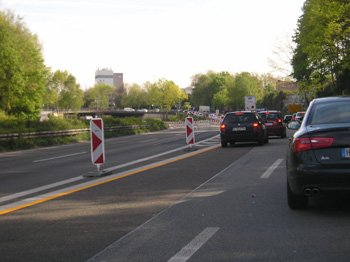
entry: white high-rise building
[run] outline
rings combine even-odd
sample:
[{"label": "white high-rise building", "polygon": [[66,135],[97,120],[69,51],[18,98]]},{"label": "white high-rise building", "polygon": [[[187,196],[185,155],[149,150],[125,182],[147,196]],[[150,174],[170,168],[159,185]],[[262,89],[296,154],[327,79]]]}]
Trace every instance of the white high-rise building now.
[{"label": "white high-rise building", "polygon": [[98,69],[95,73],[95,83],[98,84],[104,84],[112,86],[115,86],[116,88],[117,89],[121,87],[123,83],[123,73],[112,73],[114,72],[110,69],[104,69],[100,70]]}]

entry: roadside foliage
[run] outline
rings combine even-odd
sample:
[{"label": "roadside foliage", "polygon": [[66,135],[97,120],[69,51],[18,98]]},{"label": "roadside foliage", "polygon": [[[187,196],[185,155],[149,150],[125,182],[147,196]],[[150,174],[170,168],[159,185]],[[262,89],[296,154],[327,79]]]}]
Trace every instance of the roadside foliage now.
[{"label": "roadside foliage", "polygon": [[18,117],[31,118],[38,115],[42,107],[42,99],[47,78],[47,71],[42,54],[42,48],[37,36],[30,32],[20,17],[16,17],[11,11],[0,11],[0,101],[0,109],[9,115],[13,115]]},{"label": "roadside foliage", "polygon": [[298,26],[293,40],[297,43],[292,62],[294,71],[293,76],[300,84],[301,90],[313,97],[322,96],[350,94],[350,1],[311,0],[306,0],[303,7],[303,14],[298,21]]}]

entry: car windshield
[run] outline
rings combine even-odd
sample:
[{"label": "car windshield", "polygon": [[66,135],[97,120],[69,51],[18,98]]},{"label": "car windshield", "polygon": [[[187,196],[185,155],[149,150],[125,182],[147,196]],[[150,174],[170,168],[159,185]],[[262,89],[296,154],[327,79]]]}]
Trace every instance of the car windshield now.
[{"label": "car windshield", "polygon": [[308,125],[324,124],[333,123],[350,123],[350,105],[349,101],[339,101],[341,102],[331,103],[327,103],[315,104],[312,108],[312,109],[308,118]]},{"label": "car windshield", "polygon": [[228,123],[233,123],[250,122],[255,122],[256,120],[256,119],[253,114],[228,114],[225,119],[225,122]]}]

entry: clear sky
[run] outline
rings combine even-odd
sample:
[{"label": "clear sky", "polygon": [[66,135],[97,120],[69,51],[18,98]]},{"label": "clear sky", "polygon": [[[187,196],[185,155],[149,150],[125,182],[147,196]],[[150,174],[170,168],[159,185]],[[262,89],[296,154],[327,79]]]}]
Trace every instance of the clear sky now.
[{"label": "clear sky", "polygon": [[76,77],[83,90],[94,86],[95,70],[109,67],[115,72],[124,74],[124,82],[129,84],[136,83],[141,85],[147,81],[153,82],[161,78],[174,81],[178,86],[184,88],[190,85],[192,76],[198,73],[205,73],[209,70],[236,73],[244,71],[255,73],[268,73],[272,70],[268,65],[267,58],[272,56],[272,52],[280,37],[287,33],[293,35],[298,19],[302,13],[301,9],[305,0],[0,0],[0,9],[6,8],[23,17],[26,24],[31,32],[37,34],[42,45],[46,65],[52,68],[52,71],[66,70]]}]

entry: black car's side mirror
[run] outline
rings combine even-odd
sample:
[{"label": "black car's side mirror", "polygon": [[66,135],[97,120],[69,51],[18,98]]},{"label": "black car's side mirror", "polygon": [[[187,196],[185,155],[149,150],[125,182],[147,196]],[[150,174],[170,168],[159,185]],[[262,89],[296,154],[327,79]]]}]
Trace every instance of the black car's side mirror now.
[{"label": "black car's side mirror", "polygon": [[298,130],[300,128],[301,124],[301,122],[299,121],[292,121],[288,123],[287,128],[293,130]]}]

